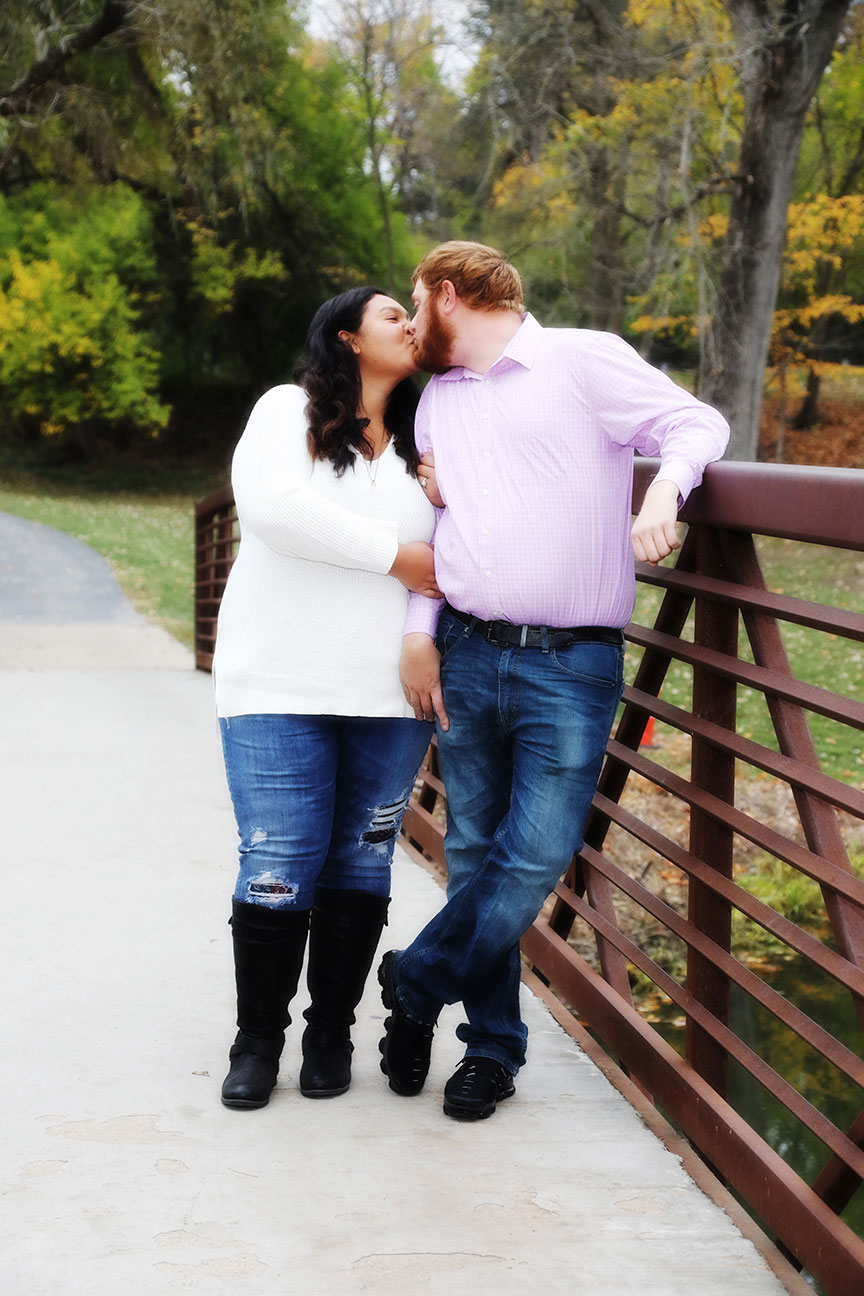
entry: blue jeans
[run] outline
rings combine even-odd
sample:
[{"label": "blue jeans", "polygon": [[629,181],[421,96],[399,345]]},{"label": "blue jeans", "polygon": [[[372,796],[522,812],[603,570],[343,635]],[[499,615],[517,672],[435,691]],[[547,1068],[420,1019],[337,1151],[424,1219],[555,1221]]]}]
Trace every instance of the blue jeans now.
[{"label": "blue jeans", "polygon": [[449,731],[438,730],[438,744],[447,795],[448,820],[445,844],[449,876],[447,902],[407,949],[396,954],[393,971],[401,1008],[417,1021],[435,1022],[443,1004],[461,1001],[468,1020],[456,1030],[468,1056],[490,1056],[515,1073],[524,1063],[527,1031],[519,1012],[520,960],[518,943],[579,848],[622,686],[624,646],[586,640],[558,650],[495,646],[443,610],[438,633],[444,698],[450,721]]},{"label": "blue jeans", "polygon": [[237,901],[282,909],[311,909],[316,886],[389,896],[393,849],[418,768],[431,739],[432,724],[399,718],[261,714],[219,719],[226,770],[240,841],[240,866],[234,896]]}]

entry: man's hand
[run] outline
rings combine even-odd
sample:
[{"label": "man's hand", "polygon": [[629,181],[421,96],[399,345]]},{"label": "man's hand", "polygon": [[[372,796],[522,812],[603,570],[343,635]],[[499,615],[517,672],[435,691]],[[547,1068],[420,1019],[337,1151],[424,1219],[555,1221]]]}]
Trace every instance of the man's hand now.
[{"label": "man's hand", "polygon": [[418,541],[399,545],[396,558],[388,571],[411,591],[433,598],[443,597],[435,581],[434,562],[434,550],[432,545]]},{"label": "man's hand", "polygon": [[438,718],[441,728],[446,731],[449,727],[449,721],[444,705],[440,681],[440,655],[431,637],[425,633],[417,632],[404,635],[400,666],[400,678],[406,699],[412,707],[418,720]]},{"label": "man's hand", "polygon": [[677,529],[678,487],[674,482],[667,480],[655,480],[646,491],[642,507],[631,529],[631,541],[636,559],[655,565],[681,546]]},{"label": "man's hand", "polygon": [[437,508],[444,508],[444,502],[438,488],[433,455],[427,453],[421,459],[418,469],[418,479],[431,503]]}]

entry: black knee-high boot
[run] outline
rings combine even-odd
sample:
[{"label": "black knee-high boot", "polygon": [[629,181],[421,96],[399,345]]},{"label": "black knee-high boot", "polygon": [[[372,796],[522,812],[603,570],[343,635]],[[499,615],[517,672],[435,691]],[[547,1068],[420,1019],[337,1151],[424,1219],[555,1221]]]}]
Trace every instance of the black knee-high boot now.
[{"label": "black knee-high boot", "polygon": [[222,1101],[226,1106],[243,1109],[260,1108],[267,1104],[277,1078],[285,1028],[290,1022],[288,1006],[295,995],[302,967],[309,925],[309,911],[278,909],[244,903],[234,900],[231,921],[233,940],[238,1012],[237,1018],[238,1032],[229,1054],[231,1067],[222,1087]]},{"label": "black knee-high boot", "polygon": [[312,1098],[331,1097],[345,1093],[350,1086],[352,1046],[349,1029],[355,1022],[354,1010],[359,1003],[386,918],[389,899],[366,892],[318,888],[316,892],[311,916],[309,965],[307,973],[311,1004],[304,1014],[308,1024],[303,1036],[303,1063],[300,1075],[300,1087],[303,1095]]}]

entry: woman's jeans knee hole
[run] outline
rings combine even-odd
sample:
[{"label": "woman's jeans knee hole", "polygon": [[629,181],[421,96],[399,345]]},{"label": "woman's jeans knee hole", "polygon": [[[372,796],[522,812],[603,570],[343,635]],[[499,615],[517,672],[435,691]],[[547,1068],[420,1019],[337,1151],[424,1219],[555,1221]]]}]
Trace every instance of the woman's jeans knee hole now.
[{"label": "woman's jeans knee hole", "polygon": [[432,726],[412,719],[261,714],[220,720],[227,776],[240,838],[236,900],[273,907],[311,908],[316,886],[389,895],[392,853],[418,768],[431,737]]}]

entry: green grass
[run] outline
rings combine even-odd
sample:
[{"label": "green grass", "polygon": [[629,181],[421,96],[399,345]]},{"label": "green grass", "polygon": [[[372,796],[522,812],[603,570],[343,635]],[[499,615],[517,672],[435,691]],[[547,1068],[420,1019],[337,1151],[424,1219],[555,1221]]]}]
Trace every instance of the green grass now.
[{"label": "green grass", "polygon": [[[820,396],[825,399],[864,405],[864,366],[825,364],[820,368],[821,380]],[[785,378],[787,393],[792,398],[803,396],[806,390],[809,365],[791,366],[786,372]],[[694,390],[696,379],[695,370],[669,370],[669,376],[680,385],[690,391]],[[778,381],[775,371],[769,369],[766,373],[765,395],[769,397],[777,393]]]},{"label": "green grass", "polygon": [[[864,614],[864,554],[767,538],[757,538],[757,547],[767,588],[791,596]],[[795,678],[859,700],[864,696],[864,646],[841,637],[781,622],[781,633]],[[810,712],[808,721],[822,768],[831,775],[851,785],[864,785],[864,736],[859,730]],[[776,751],[779,747],[763,694],[741,686],[738,693],[738,731],[745,736]],[[672,664],[660,693],[662,699],[688,710],[692,699],[692,671],[686,664]],[[642,624],[652,625],[662,598],[662,591],[639,584],[634,620]],[[628,650],[627,677],[631,682],[642,655],[636,650]],[[742,659],[753,661],[743,627],[738,645]],[[692,614],[683,635],[693,639]]]},{"label": "green grass", "polygon": [[193,641],[194,502],[226,479],[223,471],[198,470],[175,473],[160,485],[158,471],[144,471],[139,481],[123,472],[67,470],[45,476],[23,471],[4,471],[0,488],[0,510],[56,528],[87,543],[109,560],[119,583],[136,609],[190,647]]},{"label": "green grass", "polygon": [[[864,404],[864,367],[858,366],[834,364],[825,364],[820,368],[821,382],[820,396],[825,399],[858,404]],[[787,371],[786,378],[787,391],[790,396],[804,395],[810,366],[793,366]],[[775,372],[768,370],[765,395],[773,395],[779,386]]]}]

